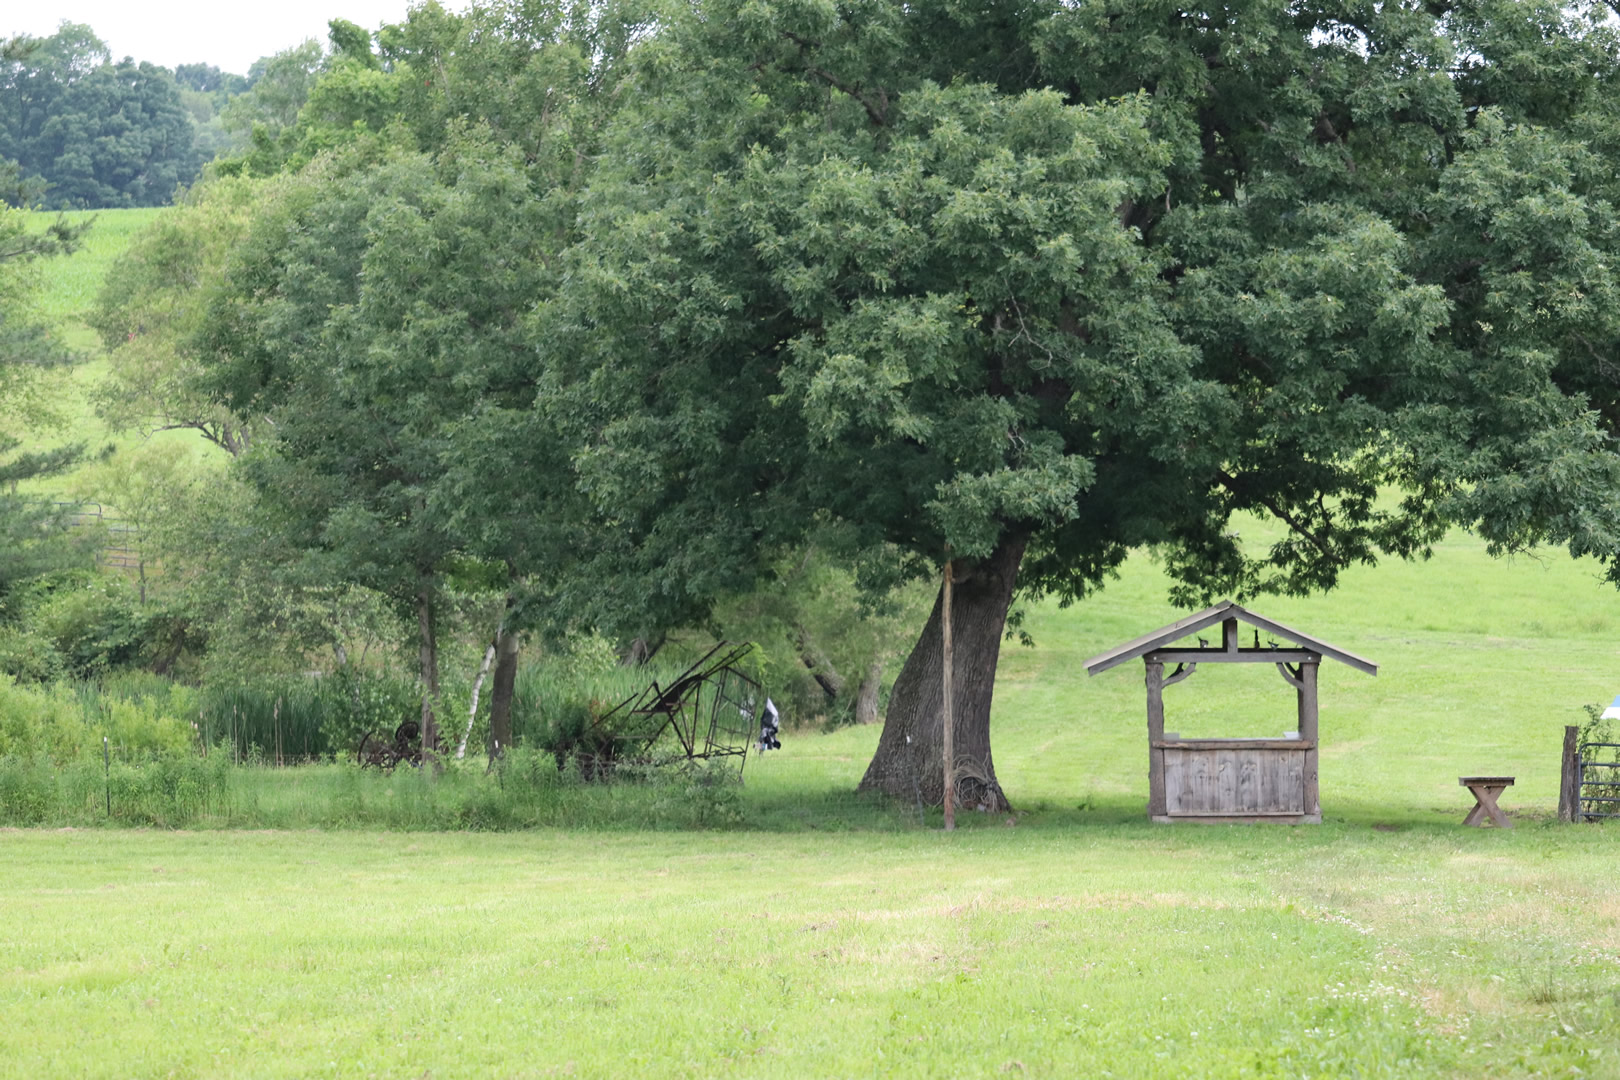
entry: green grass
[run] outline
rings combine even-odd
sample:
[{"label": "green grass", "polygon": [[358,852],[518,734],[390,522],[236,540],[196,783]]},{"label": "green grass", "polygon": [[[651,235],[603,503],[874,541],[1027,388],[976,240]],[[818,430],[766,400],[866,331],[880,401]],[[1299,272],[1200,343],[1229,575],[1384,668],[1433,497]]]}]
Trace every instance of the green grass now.
[{"label": "green grass", "polygon": [[[93,454],[108,446],[125,447],[140,441],[140,433],[110,431],[96,414],[90,402],[91,391],[107,376],[109,363],[97,334],[86,323],[107,272],[142,229],[166,212],[166,207],[67,212],[64,216],[71,222],[93,221],[81,248],[70,256],[47,259],[40,263],[42,283],[39,299],[41,313],[57,327],[63,341],[84,356],[83,362],[60,374],[54,402],[63,422],[60,428],[20,433],[22,451],[36,451],[75,442],[84,442]],[[23,483],[20,487],[34,493],[60,495],[70,490],[75,473]],[[216,451],[192,431],[157,432],[150,438],[180,441],[198,446],[203,454]],[[56,213],[36,212],[33,216],[40,228],[57,217]]]},{"label": "green grass", "polygon": [[0,1073],[9,1076],[889,1076],[1344,1077],[1612,1075],[1620,1023],[1616,1005],[1611,830],[1521,830],[1505,835],[1428,826],[1386,835],[1362,828],[1181,830],[1128,826],[978,828],[955,834],[703,834],[17,833],[0,834],[7,930],[0,937],[0,1003],[6,1017]]},{"label": "green grass", "polygon": [[[43,263],[45,281],[40,300],[42,313],[62,327],[70,342],[79,348],[98,348],[99,341],[84,321],[94,307],[102,282],[113,262],[125,251],[139,232],[167,211],[164,207],[91,211],[72,211],[61,215],[73,224],[92,222],[80,249],[68,257],[51,259]],[[58,217],[54,212],[36,212],[33,217],[41,228]]]},{"label": "green grass", "polygon": [[[691,823],[689,806],[657,804],[657,788],[558,799],[552,827],[525,832],[0,830],[0,1076],[796,1076],[1439,1077],[1620,1076],[1620,901],[1613,889],[1616,828],[1552,824],[1562,726],[1619,689],[1620,598],[1587,566],[1558,556],[1493,563],[1472,539],[1453,538],[1427,563],[1356,571],[1329,597],[1255,602],[1254,608],[1379,662],[1376,679],[1329,664],[1322,679],[1322,827],[1157,827],[1145,821],[1145,725],[1139,665],[1087,679],[1082,659],[1172,618],[1158,567],[1138,557],[1101,596],[1068,610],[1036,604],[1028,615],[1037,648],[1006,645],[994,719],[997,768],[1019,814],[966,816],[956,835],[939,834],[935,816],[849,797],[876,740],[875,728],[788,734],[781,752],[750,763],[733,828],[680,833],[643,826]],[[211,823],[313,824],[344,786],[352,820],[416,829],[444,823],[490,781],[474,770],[435,788],[406,773],[392,779],[333,768],[240,771]],[[1289,726],[1293,694],[1273,671],[1215,668],[1169,690],[1169,727],[1186,733],[1269,734]],[[1469,800],[1455,778],[1474,771],[1518,775],[1502,802],[1519,820],[1511,833],[1461,828]]]}]

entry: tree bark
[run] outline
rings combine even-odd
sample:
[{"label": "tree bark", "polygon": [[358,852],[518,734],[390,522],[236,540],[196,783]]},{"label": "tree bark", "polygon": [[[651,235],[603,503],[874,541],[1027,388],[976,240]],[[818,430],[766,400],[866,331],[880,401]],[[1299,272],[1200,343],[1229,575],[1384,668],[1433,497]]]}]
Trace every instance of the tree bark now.
[{"label": "tree bark", "polygon": [[434,704],[439,692],[439,677],[436,638],[435,614],[432,594],[425,580],[418,591],[417,608],[419,631],[419,674],[423,690],[421,720],[422,747],[424,762],[431,760],[436,768],[440,766],[437,755],[438,733]]},{"label": "tree bark", "polygon": [[620,666],[631,667],[643,666],[651,661],[667,640],[667,633],[661,633],[652,641],[643,636],[635,637],[619,661]]},{"label": "tree bark", "polygon": [[[957,803],[964,808],[1004,811],[1011,808],[995,777],[990,742],[990,713],[1002,635],[1027,536],[1006,536],[988,558],[973,567],[958,563],[954,580],[953,611],[954,756],[957,763]],[[943,803],[942,652],[941,604],[939,598],[894,687],[878,748],[859,787],[863,791],[876,791],[932,807]]]},{"label": "tree bark", "polygon": [[518,668],[520,640],[518,632],[503,627],[497,641],[497,652],[490,698],[491,758],[503,753],[511,745],[511,712],[515,689],[515,681]]},{"label": "tree bark", "polygon": [[855,710],[855,723],[862,725],[874,723],[878,718],[877,714],[878,700],[884,668],[884,660],[880,657],[872,662],[858,689]]}]

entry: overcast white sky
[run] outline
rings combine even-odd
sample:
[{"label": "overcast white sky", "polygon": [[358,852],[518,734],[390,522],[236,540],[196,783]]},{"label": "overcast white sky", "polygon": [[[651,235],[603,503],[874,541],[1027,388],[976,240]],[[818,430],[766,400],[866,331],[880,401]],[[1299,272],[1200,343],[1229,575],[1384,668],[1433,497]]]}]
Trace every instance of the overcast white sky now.
[{"label": "overcast white sky", "polygon": [[[312,37],[325,41],[327,20],[340,16],[374,31],[380,23],[401,20],[410,0],[0,0],[0,37],[20,33],[47,36],[64,20],[89,24],[108,45],[115,59],[128,55],[170,67],[182,63],[205,62],[242,75],[257,58],[279,51]],[[443,5],[455,11],[465,6],[461,0],[451,0]]]}]

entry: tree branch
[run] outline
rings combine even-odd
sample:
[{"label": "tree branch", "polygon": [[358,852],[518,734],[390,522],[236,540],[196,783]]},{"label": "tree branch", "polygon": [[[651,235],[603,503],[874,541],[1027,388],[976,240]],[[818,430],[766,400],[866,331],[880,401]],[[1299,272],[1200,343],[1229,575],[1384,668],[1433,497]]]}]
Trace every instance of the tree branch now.
[{"label": "tree branch", "polygon": [[[805,59],[805,72],[822,80],[835,89],[859,102],[863,106],[875,126],[886,126],[886,115],[889,102],[887,92],[879,87],[878,101],[874,102],[866,96],[858,85],[847,84],[834,75],[812,64]],[[789,31],[782,31],[782,36],[798,45],[802,59],[807,52],[819,48],[821,43]]]},{"label": "tree branch", "polygon": [[[1305,539],[1323,558],[1336,565],[1342,564],[1342,559],[1335,555],[1329,541],[1318,532],[1310,529],[1302,519],[1286,510],[1276,501],[1266,496],[1252,493],[1248,495],[1282,521],[1297,535]],[[1233,494],[1241,494],[1241,481],[1224,470],[1217,470],[1217,477]]]}]

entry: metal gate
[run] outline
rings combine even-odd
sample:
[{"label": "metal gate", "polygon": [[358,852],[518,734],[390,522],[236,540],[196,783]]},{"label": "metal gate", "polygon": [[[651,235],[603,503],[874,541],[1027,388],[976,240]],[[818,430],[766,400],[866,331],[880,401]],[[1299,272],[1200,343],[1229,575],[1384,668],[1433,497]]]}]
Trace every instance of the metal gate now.
[{"label": "metal gate", "polygon": [[[1579,745],[1577,771],[1576,775],[1580,818],[1584,820],[1620,817],[1620,743],[1588,742]],[[1609,761],[1598,760],[1607,749]]]}]

